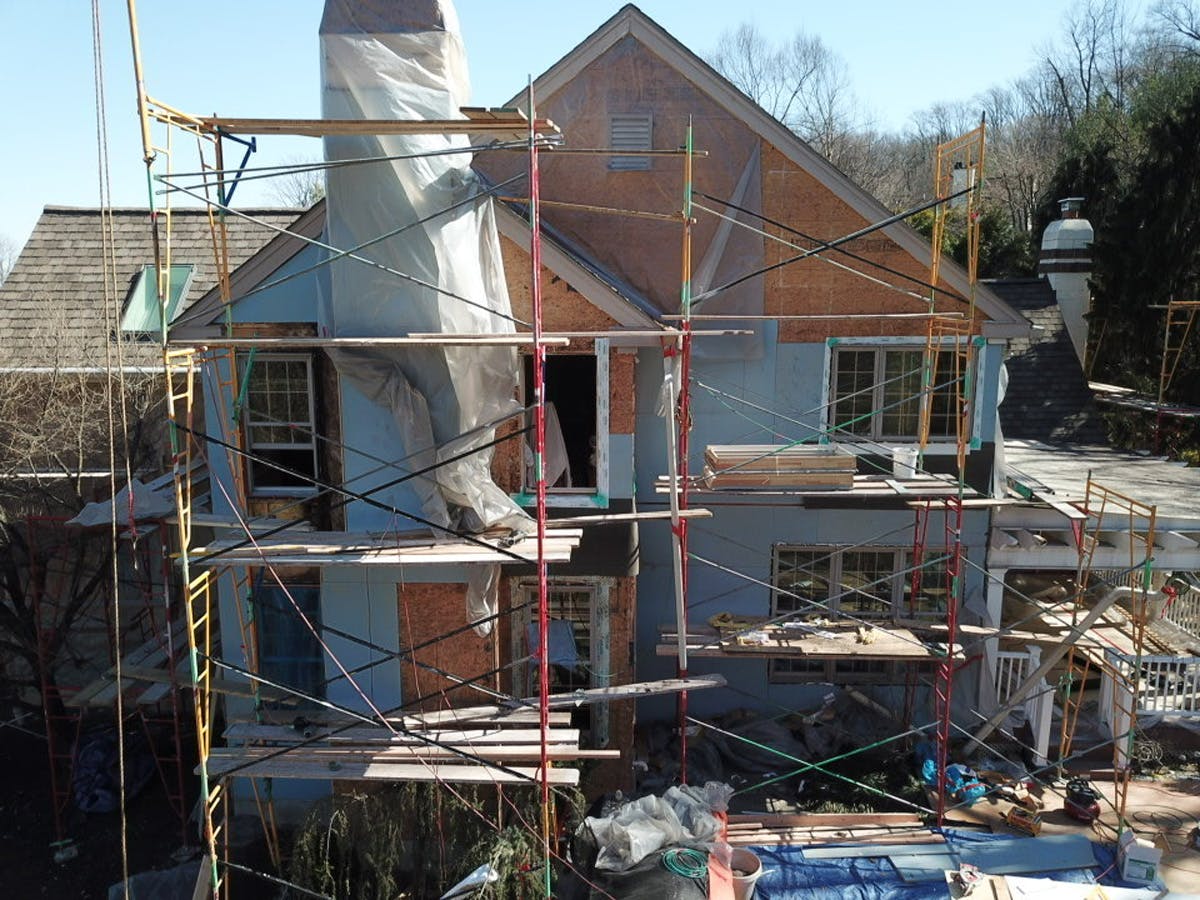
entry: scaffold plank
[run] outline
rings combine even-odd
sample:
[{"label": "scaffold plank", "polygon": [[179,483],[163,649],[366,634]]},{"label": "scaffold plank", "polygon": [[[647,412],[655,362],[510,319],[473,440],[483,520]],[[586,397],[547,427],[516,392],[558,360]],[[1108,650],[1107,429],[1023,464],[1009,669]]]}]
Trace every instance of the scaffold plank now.
[{"label": "scaffold plank", "polygon": [[[470,765],[405,763],[401,764],[349,761],[343,763],[294,761],[284,754],[269,760],[256,761],[243,768],[241,762],[233,759],[211,759],[210,776],[216,778],[236,768],[238,777],[264,777],[315,780],[340,780],[401,782],[406,781],[487,784],[528,784],[533,787],[542,777],[540,769],[533,767],[507,767],[505,772],[491,767]],[[545,778],[553,785],[578,785],[580,776],[579,768],[549,768]]]}]

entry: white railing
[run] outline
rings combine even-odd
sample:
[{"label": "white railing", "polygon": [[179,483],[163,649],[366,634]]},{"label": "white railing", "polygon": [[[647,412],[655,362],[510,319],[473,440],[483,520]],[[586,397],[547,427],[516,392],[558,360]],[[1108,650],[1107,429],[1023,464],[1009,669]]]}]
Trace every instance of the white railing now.
[{"label": "white railing", "polygon": [[1031,664],[1031,656],[1029,652],[1021,651],[997,651],[996,656],[995,683],[995,693],[997,704],[1001,706],[1007,704],[1014,691],[1028,676],[1035,664]]},{"label": "white railing", "polygon": [[1165,609],[1163,618],[1200,639],[1200,590],[1188,589],[1182,591]]},{"label": "white railing", "polygon": [[[1200,657],[1142,656],[1138,683],[1137,714],[1154,714],[1191,717],[1200,717]],[[1134,667],[1134,658],[1109,651],[1109,658],[1128,679],[1131,675]]]},{"label": "white railing", "polygon": [[[1006,705],[1017,689],[1040,664],[1041,648],[1031,644],[1026,651],[996,651],[994,687],[997,706]],[[1044,765],[1047,759],[1053,700],[1053,691],[1043,678],[1041,683],[1030,692],[1022,702],[1020,707],[1033,732],[1035,755],[1038,763]]]}]

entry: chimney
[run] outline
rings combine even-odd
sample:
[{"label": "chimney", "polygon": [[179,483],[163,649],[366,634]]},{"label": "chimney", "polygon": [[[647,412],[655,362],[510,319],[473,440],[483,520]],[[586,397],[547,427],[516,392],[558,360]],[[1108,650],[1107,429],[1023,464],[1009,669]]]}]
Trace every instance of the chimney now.
[{"label": "chimney", "polygon": [[1071,197],[1060,200],[1061,217],[1046,228],[1042,241],[1038,267],[1039,275],[1047,279],[1055,293],[1067,330],[1081,365],[1085,365],[1085,354],[1088,336],[1087,316],[1091,308],[1091,297],[1088,282],[1092,268],[1091,253],[1094,231],[1089,221],[1082,216],[1083,197]]}]

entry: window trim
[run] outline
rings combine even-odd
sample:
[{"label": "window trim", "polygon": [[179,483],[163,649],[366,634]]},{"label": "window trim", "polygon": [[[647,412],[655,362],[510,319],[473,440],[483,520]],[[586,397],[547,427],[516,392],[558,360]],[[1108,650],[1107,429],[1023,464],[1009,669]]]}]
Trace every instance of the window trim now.
[{"label": "window trim", "polygon": [[[922,336],[830,338],[826,339],[821,391],[825,407],[819,443],[839,443],[851,445],[874,444],[901,445],[918,443],[920,434],[904,435],[883,435],[877,430],[878,414],[872,416],[872,433],[859,435],[844,433],[835,427],[835,367],[838,350],[859,351],[871,350],[876,353],[875,370],[876,374],[871,409],[878,410],[884,405],[880,397],[885,387],[878,374],[888,351],[924,351],[927,340]],[[967,401],[973,410],[967,442],[970,449],[978,449],[981,424],[979,404],[975,402],[981,393],[978,376],[981,369],[982,348],[985,344],[982,338],[972,337],[971,371],[966,375],[973,394]],[[955,433],[941,435],[931,434],[925,453],[951,452],[958,440]],[[949,348],[950,339],[943,339],[943,343]]]},{"label": "window trim", "polygon": [[[320,473],[320,460],[317,436],[315,392],[315,367],[312,355],[304,353],[268,352],[255,352],[251,368],[265,362],[304,361],[306,369],[308,420],[307,425],[311,430],[310,441],[305,444],[279,444],[272,442],[254,442],[251,437],[251,428],[268,426],[272,424],[297,424],[301,423],[252,422],[248,401],[239,412],[242,436],[247,453],[254,454],[257,447],[268,450],[311,449],[313,477],[318,477]],[[299,486],[277,485],[257,486],[254,482],[252,460],[248,455],[244,461],[247,495],[253,497],[306,497],[317,493],[318,489],[315,484]],[[246,377],[246,366],[250,359],[249,353],[237,355],[236,359],[239,370],[239,384],[244,386]]]},{"label": "window trim", "polygon": [[[596,459],[595,486],[590,488],[547,488],[546,502],[549,507],[584,507],[605,509],[609,508],[610,398],[610,342],[608,338],[597,338],[594,342],[594,356],[596,364]],[[511,495],[516,503],[526,507],[535,505],[537,501],[536,493],[524,486],[524,464],[521,468],[522,488],[518,493]],[[532,387],[522,384],[522,396],[531,396]]]}]

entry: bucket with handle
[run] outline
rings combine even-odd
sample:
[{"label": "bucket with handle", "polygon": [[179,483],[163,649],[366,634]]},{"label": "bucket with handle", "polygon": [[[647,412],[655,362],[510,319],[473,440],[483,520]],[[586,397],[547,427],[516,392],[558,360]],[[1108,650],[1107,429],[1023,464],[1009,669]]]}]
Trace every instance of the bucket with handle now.
[{"label": "bucket with handle", "polygon": [[735,900],[751,900],[755,893],[755,883],[762,874],[763,870],[761,861],[756,854],[746,848],[736,848],[731,852],[730,867],[732,871],[733,893]]}]

